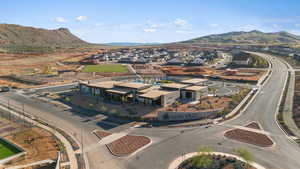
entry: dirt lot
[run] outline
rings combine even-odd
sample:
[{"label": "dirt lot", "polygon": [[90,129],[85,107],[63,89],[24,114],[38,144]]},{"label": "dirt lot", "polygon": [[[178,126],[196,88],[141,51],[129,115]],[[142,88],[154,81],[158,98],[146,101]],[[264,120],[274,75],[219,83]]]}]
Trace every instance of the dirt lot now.
[{"label": "dirt lot", "polygon": [[161,70],[168,75],[172,75],[181,76],[185,75],[194,76],[202,76],[220,78],[226,80],[238,80],[251,81],[255,82],[259,80],[259,79],[267,72],[262,70],[244,69],[238,69],[238,73],[229,75],[230,74],[226,74],[226,70],[218,70],[202,66],[185,67],[179,66],[163,66],[162,65]]},{"label": "dirt lot", "polygon": [[143,136],[139,136],[127,135],[107,145],[107,147],[113,155],[121,157],[122,156],[127,156],[133,153],[139,149],[145,146],[151,142],[152,141],[148,138]]},{"label": "dirt lot", "polygon": [[33,129],[28,129],[22,132],[17,133],[6,137],[6,139],[7,139],[21,147],[27,152],[27,154],[11,161],[5,166],[11,166],[28,164],[42,160],[50,159],[55,160],[57,157],[57,152],[59,151],[59,147],[60,147],[58,142],[50,133],[39,128],[31,128]]},{"label": "dirt lot", "polygon": [[[48,54],[36,55],[30,54],[26,55],[20,54],[0,54],[0,76],[15,74],[16,75],[30,75],[40,73],[45,73],[45,68],[50,67],[54,72],[61,71],[76,71],[80,66],[79,61],[99,51],[84,51],[82,52],[76,52],[60,53]],[[0,79],[0,85],[13,86],[22,88],[26,87],[30,87],[30,85],[23,84],[18,82],[5,79]]]},{"label": "dirt lot", "polygon": [[250,131],[239,129],[235,129],[233,130],[228,131],[224,134],[226,138],[232,139],[237,141],[244,142],[250,144],[251,144],[262,147],[269,147],[273,145],[273,141],[270,138],[263,134]]}]

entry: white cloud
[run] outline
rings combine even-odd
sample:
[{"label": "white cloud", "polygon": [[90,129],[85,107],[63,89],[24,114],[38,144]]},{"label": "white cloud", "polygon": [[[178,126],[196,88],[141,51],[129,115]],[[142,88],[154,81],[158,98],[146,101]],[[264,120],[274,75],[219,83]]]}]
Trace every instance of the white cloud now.
[{"label": "white cloud", "polygon": [[56,17],[55,20],[56,22],[63,23],[67,23],[68,22],[65,18],[61,17]]},{"label": "white cloud", "polygon": [[84,21],[88,19],[88,17],[86,16],[80,16],[76,17],[76,20],[79,21]]},{"label": "white cloud", "polygon": [[174,22],[175,25],[182,26],[186,26],[187,25],[187,21],[179,18],[177,18]]},{"label": "white cloud", "polygon": [[146,28],[142,30],[145,32],[150,33],[156,32],[156,29],[152,28]]},{"label": "white cloud", "polygon": [[210,27],[214,27],[215,28],[221,26],[218,24],[210,24]]}]

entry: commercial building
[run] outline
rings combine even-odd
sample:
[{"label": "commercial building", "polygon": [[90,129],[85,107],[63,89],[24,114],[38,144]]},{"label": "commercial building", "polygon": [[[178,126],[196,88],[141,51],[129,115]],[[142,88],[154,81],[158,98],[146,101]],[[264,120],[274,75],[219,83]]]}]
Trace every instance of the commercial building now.
[{"label": "commercial building", "polygon": [[207,93],[208,89],[208,87],[206,86],[198,86],[192,85],[194,86],[189,86],[181,90],[181,97],[182,99],[186,99],[194,101],[201,99],[201,97],[205,95]]},{"label": "commercial building", "polygon": [[[195,101],[200,99],[204,94],[207,90],[207,86],[201,86],[205,80],[201,79],[192,79],[184,81],[186,83],[167,83],[160,86],[156,86],[148,84],[132,82],[108,81],[93,83],[92,84],[83,82],[79,84],[80,93],[86,95],[94,96],[100,99],[120,102],[123,103],[133,103],[165,107],[174,103],[178,100],[182,99],[191,101]],[[199,85],[193,85],[197,83]]]},{"label": "commercial building", "polygon": [[179,91],[175,91],[157,90],[153,90],[146,93],[139,95],[139,101],[147,105],[156,105],[164,107],[172,104],[180,97],[180,93]]}]

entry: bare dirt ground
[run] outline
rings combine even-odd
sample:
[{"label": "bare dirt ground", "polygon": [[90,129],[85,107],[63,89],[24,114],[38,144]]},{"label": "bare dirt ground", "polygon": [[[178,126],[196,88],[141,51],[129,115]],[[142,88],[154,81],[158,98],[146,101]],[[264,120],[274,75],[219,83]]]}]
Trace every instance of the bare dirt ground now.
[{"label": "bare dirt ground", "polygon": [[168,75],[177,75],[182,76],[186,75],[193,76],[199,76],[218,77],[227,80],[241,80],[252,81],[254,82],[259,80],[259,79],[267,72],[263,70],[243,69],[239,69],[237,74],[231,75],[227,75],[224,70],[218,70],[211,68],[210,68],[203,66],[184,67],[180,66],[163,66],[159,68]]},{"label": "bare dirt ground", "polygon": [[[49,54],[34,55],[30,54],[27,55],[23,54],[0,54],[0,76],[13,74],[16,75],[29,75],[39,73],[43,73],[43,72],[47,66],[56,71],[75,71],[81,66],[79,63],[80,60],[100,51],[94,50],[96,51],[80,52],[59,53]],[[0,79],[0,85],[20,87],[23,88],[29,86],[18,82],[5,79]]]},{"label": "bare dirt ground", "polygon": [[[4,167],[22,165],[49,159],[56,160],[58,151],[60,146],[58,141],[48,132],[39,128],[29,128],[24,131],[16,133],[12,135],[6,136],[5,138],[16,144],[22,148],[27,152],[27,154],[11,161]],[[31,167],[28,167],[28,169],[31,169]]]}]

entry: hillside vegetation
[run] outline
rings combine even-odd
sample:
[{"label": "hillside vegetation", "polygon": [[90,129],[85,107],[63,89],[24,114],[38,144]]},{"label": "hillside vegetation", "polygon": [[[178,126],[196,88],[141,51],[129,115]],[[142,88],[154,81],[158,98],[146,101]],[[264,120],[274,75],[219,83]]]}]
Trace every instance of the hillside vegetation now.
[{"label": "hillside vegetation", "polygon": [[45,53],[53,51],[61,48],[74,47],[88,46],[92,44],[90,44],[84,41],[72,34],[69,30],[65,28],[61,28],[54,30],[50,30],[23,26],[11,24],[0,24],[0,52],[17,53],[24,53],[28,52],[39,53]]},{"label": "hillside vegetation", "polygon": [[254,30],[255,31],[246,32],[242,31],[238,32],[230,32],[228,33],[211,35],[193,39],[181,42],[182,43],[196,43],[203,44],[210,43],[241,44],[300,44],[300,36],[294,35],[290,33],[286,32],[265,33],[260,31]]}]

